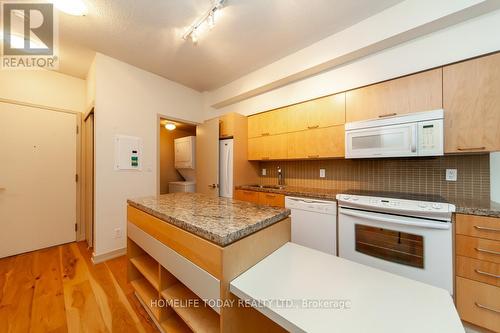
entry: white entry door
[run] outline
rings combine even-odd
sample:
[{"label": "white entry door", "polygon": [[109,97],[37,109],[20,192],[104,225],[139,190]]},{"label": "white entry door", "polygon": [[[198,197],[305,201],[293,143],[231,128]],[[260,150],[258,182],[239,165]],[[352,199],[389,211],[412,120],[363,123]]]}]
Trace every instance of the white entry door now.
[{"label": "white entry door", "polygon": [[76,115],[68,113],[52,111],[0,102],[0,258],[74,241],[76,237],[75,227],[76,219]]}]

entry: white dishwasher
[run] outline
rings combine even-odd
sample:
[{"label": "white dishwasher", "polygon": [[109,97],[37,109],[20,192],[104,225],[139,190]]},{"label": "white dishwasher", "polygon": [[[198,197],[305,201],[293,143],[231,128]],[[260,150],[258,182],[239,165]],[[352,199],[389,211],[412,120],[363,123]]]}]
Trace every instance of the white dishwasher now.
[{"label": "white dishwasher", "polygon": [[337,207],[336,202],[296,197],[285,197],[285,206],[291,210],[291,238],[292,242],[301,245],[334,255],[337,255],[337,228],[336,217]]}]

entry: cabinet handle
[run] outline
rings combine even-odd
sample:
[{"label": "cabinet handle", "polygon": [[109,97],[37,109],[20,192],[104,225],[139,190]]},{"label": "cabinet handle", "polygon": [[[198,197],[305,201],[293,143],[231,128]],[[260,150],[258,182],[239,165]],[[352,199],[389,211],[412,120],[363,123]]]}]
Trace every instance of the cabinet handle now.
[{"label": "cabinet handle", "polygon": [[208,185],[209,188],[213,188],[214,189],[218,187],[218,184],[212,184]]},{"label": "cabinet handle", "polygon": [[475,272],[479,274],[485,275],[491,277],[498,278],[496,279],[500,278],[500,275],[498,275],[486,272],[476,269],[475,268]]},{"label": "cabinet handle", "polygon": [[500,229],[496,228],[492,228],[479,226],[476,225],[473,227],[479,230],[491,231],[496,232],[500,232]]},{"label": "cabinet handle", "polygon": [[260,134],[263,136],[268,136],[271,134],[268,132]]},{"label": "cabinet handle", "polygon": [[476,251],[490,254],[499,255],[500,255],[500,252],[496,251],[490,250],[479,248],[475,248]]},{"label": "cabinet handle", "polygon": [[262,157],[262,160],[269,160],[269,157]]},{"label": "cabinet handle", "polygon": [[389,113],[387,114],[379,115],[379,118],[383,118],[388,117],[395,116],[398,114],[396,113]]},{"label": "cabinet handle", "polygon": [[319,158],[319,155],[310,155],[307,157],[312,159],[313,158]]},{"label": "cabinet handle", "polygon": [[500,310],[494,309],[487,306],[481,304],[477,302],[475,302],[475,305],[480,308],[483,309],[494,312],[500,314]]},{"label": "cabinet handle", "polygon": [[468,148],[460,147],[456,148],[460,151],[471,151],[480,150],[484,150],[487,148],[483,146],[481,147],[472,147]]},{"label": "cabinet handle", "polygon": [[308,126],[308,129],[314,129],[319,128],[319,125],[314,125],[316,126]]}]

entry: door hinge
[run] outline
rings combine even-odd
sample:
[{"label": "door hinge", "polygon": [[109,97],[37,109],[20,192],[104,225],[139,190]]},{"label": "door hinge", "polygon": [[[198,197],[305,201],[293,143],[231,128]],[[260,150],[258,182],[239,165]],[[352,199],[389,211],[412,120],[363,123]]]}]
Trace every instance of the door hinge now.
[{"label": "door hinge", "polygon": [[79,127],[77,124],[76,129],[76,134],[79,134]]},{"label": "door hinge", "polygon": [[79,177],[78,174],[75,174],[75,182],[78,182],[79,181]]},{"label": "door hinge", "polygon": [[74,226],[75,226],[75,232],[79,231],[78,230],[78,225],[76,222]]}]

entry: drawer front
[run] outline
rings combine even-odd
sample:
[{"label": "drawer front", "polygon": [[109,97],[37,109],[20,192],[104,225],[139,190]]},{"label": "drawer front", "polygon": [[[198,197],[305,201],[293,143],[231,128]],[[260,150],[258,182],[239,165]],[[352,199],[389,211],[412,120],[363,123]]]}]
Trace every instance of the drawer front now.
[{"label": "drawer front", "polygon": [[483,260],[495,263],[500,263],[500,241],[496,241],[461,235],[456,235],[456,254],[462,256]]},{"label": "drawer front", "polygon": [[500,264],[459,256],[456,256],[456,275],[462,277],[500,287]]},{"label": "drawer front", "polygon": [[457,308],[460,315],[461,319],[474,324],[491,330],[496,332],[500,332],[500,288],[486,284],[459,277],[456,280],[457,292]]},{"label": "drawer front", "polygon": [[263,192],[259,192],[259,203],[263,205],[271,206],[276,207],[285,207],[285,200],[284,195],[278,194],[267,193]]},{"label": "drawer front", "polygon": [[239,200],[256,203],[259,203],[259,193],[254,191],[240,190],[235,190],[234,195],[234,199]]},{"label": "drawer front", "polygon": [[[127,231],[128,237],[143,249],[179,280],[202,299],[220,299],[220,281],[215,277],[179,254],[164,244],[154,238],[135,225],[129,222]],[[220,312],[220,308],[214,308],[215,311]]]},{"label": "drawer front", "polygon": [[456,233],[459,234],[494,240],[500,240],[500,218],[486,217],[458,214],[456,216]]}]

